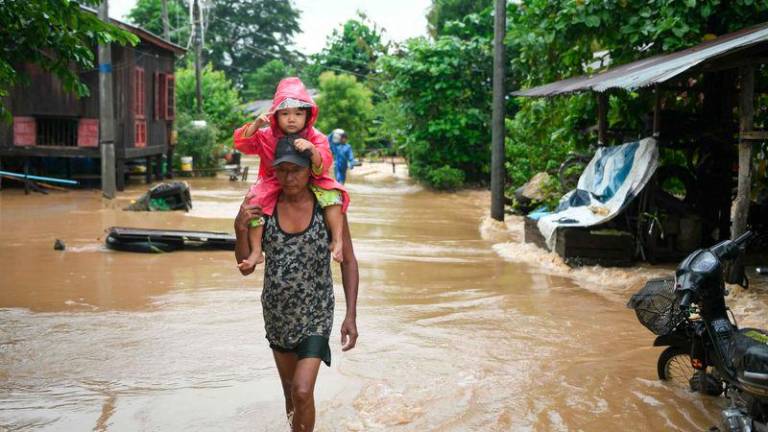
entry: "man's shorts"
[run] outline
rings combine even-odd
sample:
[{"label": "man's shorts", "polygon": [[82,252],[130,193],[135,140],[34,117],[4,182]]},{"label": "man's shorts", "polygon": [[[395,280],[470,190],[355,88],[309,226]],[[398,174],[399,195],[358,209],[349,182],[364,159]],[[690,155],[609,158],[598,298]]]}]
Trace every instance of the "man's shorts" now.
[{"label": "man's shorts", "polygon": [[284,348],[271,343],[270,344],[270,348],[281,353],[295,353],[299,360],[306,358],[320,358],[326,365],[330,367],[331,361],[331,355],[328,338],[318,335],[311,335],[304,338],[299,344],[292,348]]}]

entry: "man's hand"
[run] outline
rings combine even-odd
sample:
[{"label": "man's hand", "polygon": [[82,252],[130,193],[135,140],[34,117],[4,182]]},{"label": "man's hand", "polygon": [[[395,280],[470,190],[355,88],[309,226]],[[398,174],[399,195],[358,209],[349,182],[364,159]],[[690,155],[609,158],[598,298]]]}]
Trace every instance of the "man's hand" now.
[{"label": "man's hand", "polygon": [[237,215],[235,219],[234,226],[235,230],[242,230],[247,231],[249,228],[249,224],[252,219],[263,216],[262,206],[255,204],[249,204],[249,201],[255,196],[253,193],[249,192],[245,197]]},{"label": "man's hand", "polygon": [[350,350],[355,347],[358,335],[355,318],[346,318],[342,324],[341,329],[341,337],[342,351],[346,351]]}]

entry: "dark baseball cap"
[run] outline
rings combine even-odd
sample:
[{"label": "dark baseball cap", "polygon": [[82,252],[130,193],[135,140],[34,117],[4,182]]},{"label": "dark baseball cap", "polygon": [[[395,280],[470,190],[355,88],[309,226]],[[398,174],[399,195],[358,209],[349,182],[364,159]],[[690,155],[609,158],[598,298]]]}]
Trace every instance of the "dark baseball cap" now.
[{"label": "dark baseball cap", "polygon": [[273,167],[286,162],[292,163],[304,167],[310,167],[311,163],[310,155],[306,152],[301,152],[297,151],[294,145],[294,141],[299,138],[299,135],[293,134],[286,135],[279,139],[275,151],[275,159],[273,163]]}]

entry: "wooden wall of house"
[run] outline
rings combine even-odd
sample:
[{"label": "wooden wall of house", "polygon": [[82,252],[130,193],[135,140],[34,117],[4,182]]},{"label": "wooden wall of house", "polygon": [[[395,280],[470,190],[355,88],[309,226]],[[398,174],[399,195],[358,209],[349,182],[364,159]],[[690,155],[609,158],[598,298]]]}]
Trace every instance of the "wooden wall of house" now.
[{"label": "wooden wall of house", "polygon": [[160,107],[161,96],[156,94],[161,88],[158,81],[166,76],[174,74],[174,64],[175,58],[173,54],[149,44],[142,43],[135,47],[126,49],[126,56],[131,57],[133,66],[129,72],[130,88],[127,89],[126,96],[127,103],[121,105],[126,115],[120,118],[125,120],[125,131],[126,149],[136,148],[136,122],[141,120],[137,115],[134,88],[137,84],[136,68],[142,68],[144,77],[144,121],[146,125],[146,148],[162,148],[161,152],[165,152],[169,141],[171,128],[173,121],[166,119],[166,114]]},{"label": "wooden wall of house", "polygon": [[[163,115],[155,115],[156,106],[155,85],[156,72],[170,75],[174,73],[174,54],[143,41],[134,47],[113,46],[112,53],[116,154],[118,158],[129,158],[150,153],[159,155],[166,151],[172,122]],[[79,118],[88,118],[99,119],[98,69],[94,69],[80,72],[80,78],[90,89],[90,96],[79,98],[72,92],[65,91],[59,79],[35,65],[30,64],[21,66],[24,73],[29,79],[29,85],[16,86],[3,101],[10,110],[13,116]],[[135,82],[136,76],[136,66],[144,69],[145,85],[144,89],[146,133],[146,147],[136,148]],[[13,125],[0,121],[0,148],[13,148]]]}]

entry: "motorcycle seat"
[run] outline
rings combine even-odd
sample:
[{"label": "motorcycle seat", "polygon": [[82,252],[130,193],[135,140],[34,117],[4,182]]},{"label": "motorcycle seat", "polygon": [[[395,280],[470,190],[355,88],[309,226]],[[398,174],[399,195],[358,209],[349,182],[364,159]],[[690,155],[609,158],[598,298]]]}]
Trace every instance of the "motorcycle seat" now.
[{"label": "motorcycle seat", "polygon": [[768,332],[759,329],[749,328],[744,328],[735,333],[732,342],[731,357],[733,366],[737,372],[738,378],[743,384],[760,387],[764,389],[768,389]]}]

